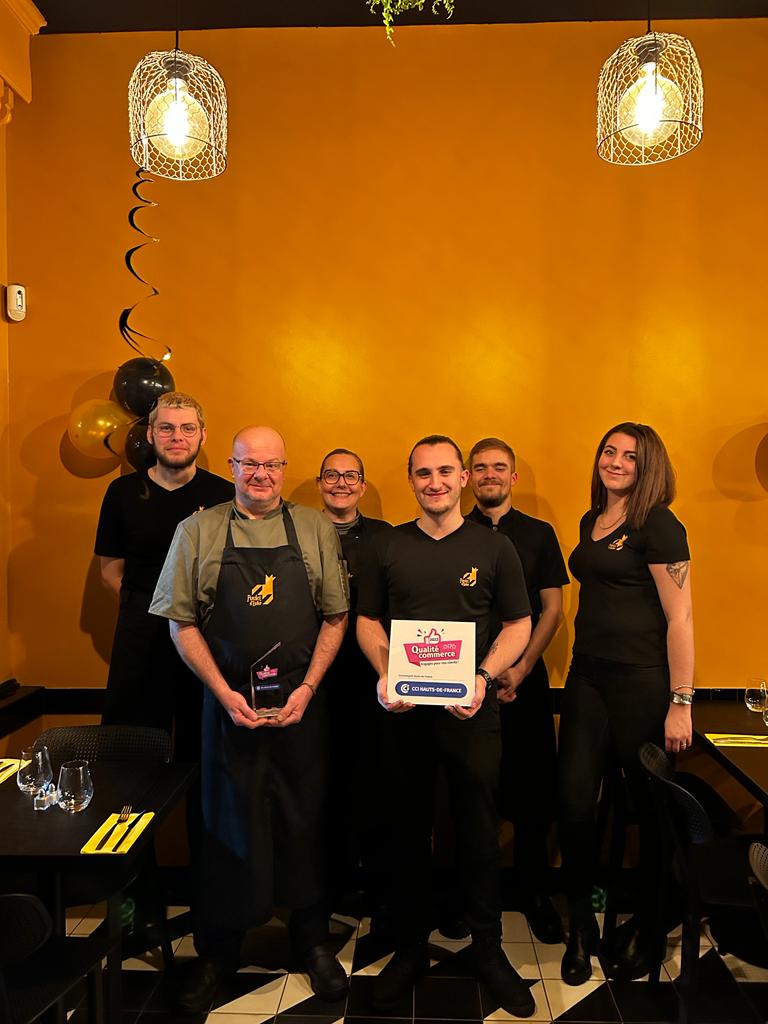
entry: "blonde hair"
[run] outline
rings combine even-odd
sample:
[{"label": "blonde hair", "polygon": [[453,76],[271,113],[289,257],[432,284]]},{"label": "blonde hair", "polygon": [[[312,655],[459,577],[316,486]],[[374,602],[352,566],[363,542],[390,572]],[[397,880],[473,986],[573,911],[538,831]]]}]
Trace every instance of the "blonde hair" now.
[{"label": "blonde hair", "polygon": [[201,430],[205,428],[205,422],[203,410],[200,404],[188,394],[180,392],[166,392],[159,397],[149,414],[149,425],[153,427],[157,418],[158,412],[161,408],[169,409],[186,408],[195,410]]}]

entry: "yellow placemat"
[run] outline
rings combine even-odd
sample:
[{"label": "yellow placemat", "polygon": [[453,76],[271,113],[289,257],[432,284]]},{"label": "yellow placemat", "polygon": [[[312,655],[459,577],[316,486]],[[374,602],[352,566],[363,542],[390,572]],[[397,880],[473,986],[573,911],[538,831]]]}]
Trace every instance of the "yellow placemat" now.
[{"label": "yellow placemat", "polygon": [[0,784],[12,777],[17,773],[19,766],[19,759],[12,759],[4,758],[0,760]]},{"label": "yellow placemat", "polygon": [[100,842],[116,824],[120,815],[116,813],[109,816],[89,839],[81,849],[81,854],[121,854],[127,852],[154,816],[154,812],[131,814],[126,822],[117,826],[105,845],[100,848],[96,849]]},{"label": "yellow placemat", "polygon": [[768,747],[768,735],[725,734],[713,733],[705,733],[706,738],[715,746],[741,747]]}]

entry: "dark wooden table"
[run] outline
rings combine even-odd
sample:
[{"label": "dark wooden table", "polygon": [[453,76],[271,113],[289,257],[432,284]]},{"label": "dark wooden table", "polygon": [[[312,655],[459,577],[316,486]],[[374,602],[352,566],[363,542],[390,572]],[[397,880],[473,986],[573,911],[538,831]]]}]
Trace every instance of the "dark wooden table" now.
[{"label": "dark wooden table", "polygon": [[[153,843],[155,830],[189,789],[197,774],[197,766],[184,764],[149,764],[105,761],[90,765],[95,794],[89,806],[84,812],[69,814],[54,806],[45,811],[35,811],[30,797],[19,791],[14,776],[0,785],[0,870],[35,874],[39,892],[51,912],[56,932],[63,935],[66,930],[65,884],[68,876],[86,871],[110,893],[107,902],[107,923],[113,945],[107,961],[107,1010],[109,1020],[118,1020],[120,1008],[121,934],[120,908],[123,888]],[[131,804],[135,811],[154,811],[156,815],[124,855],[83,855],[79,852],[89,838],[111,813],[118,812],[124,804]]]},{"label": "dark wooden table", "polygon": [[721,733],[768,736],[768,730],[763,721],[762,714],[749,711],[743,702],[727,701],[704,701],[694,704],[693,717],[694,732],[702,747],[709,753],[759,801],[768,813],[768,748],[755,748],[714,746],[706,737],[705,733]]}]

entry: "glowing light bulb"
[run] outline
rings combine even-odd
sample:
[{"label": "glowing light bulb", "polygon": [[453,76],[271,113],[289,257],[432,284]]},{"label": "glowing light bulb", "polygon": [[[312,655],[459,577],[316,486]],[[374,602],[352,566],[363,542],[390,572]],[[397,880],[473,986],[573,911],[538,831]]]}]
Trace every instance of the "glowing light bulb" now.
[{"label": "glowing light bulb", "polygon": [[624,138],[637,147],[652,147],[661,144],[674,133],[684,116],[684,104],[682,94],[676,83],[660,74],[656,62],[648,61],[642,65],[639,79],[627,89],[620,101],[618,111],[618,127]]},{"label": "glowing light bulb", "polygon": [[181,77],[169,78],[167,90],[156,97],[148,106],[145,119],[146,134],[151,145],[162,155],[175,160],[188,160],[198,155],[209,143],[210,125],[204,108],[188,91],[187,83]]}]

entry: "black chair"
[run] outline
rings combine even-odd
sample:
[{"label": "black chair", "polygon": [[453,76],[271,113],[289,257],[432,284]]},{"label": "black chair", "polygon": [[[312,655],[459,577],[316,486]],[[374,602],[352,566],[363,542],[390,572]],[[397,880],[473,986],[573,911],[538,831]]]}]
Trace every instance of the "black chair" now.
[{"label": "black chair", "polygon": [[[170,763],[172,748],[170,734],[158,728],[121,725],[86,725],[49,728],[38,737],[36,745],[48,745],[55,779],[62,762],[75,759],[84,759],[92,763],[107,761],[113,762]],[[147,882],[148,898],[157,919],[158,939],[166,971],[172,971],[174,964],[171,938],[167,923],[166,912],[153,853],[150,853],[142,864],[128,875],[120,875],[118,863],[113,866],[114,889],[124,889],[143,871]],[[104,890],[103,877],[95,878],[89,873],[84,871],[67,879],[64,897],[67,906],[98,902],[110,894]],[[155,938],[143,940],[141,935],[133,935],[131,943],[131,954],[137,954],[155,946]]]},{"label": "black chair", "polygon": [[36,896],[25,894],[0,895],[0,1021],[4,1024],[30,1024],[61,1001],[86,978],[88,1017],[89,1024],[100,1024],[104,1020],[101,975],[101,964],[109,949],[109,940],[97,938],[52,938],[52,921],[46,909]]},{"label": "black chair", "polygon": [[[678,983],[680,1003],[679,1024],[688,1024],[691,1008],[691,1000],[697,988],[701,922],[704,917],[714,918],[718,913],[751,908],[753,904],[747,873],[749,836],[716,837],[711,821],[699,800],[677,781],[667,756],[655,744],[647,743],[640,748],[640,759],[647,772],[656,791],[666,820],[667,830],[673,848],[672,869],[682,901],[683,918],[681,974]],[[718,944],[718,952],[736,952],[743,959],[750,959],[743,950],[727,949],[713,927],[713,936]]]},{"label": "black chair", "polygon": [[750,880],[755,907],[765,935],[768,940],[768,847],[760,842],[753,842],[749,849],[749,861],[753,876]]},{"label": "black chair", "polygon": [[113,725],[88,725],[84,726],[58,727],[46,730],[36,741],[36,745],[48,745],[54,772],[65,760],[84,759],[94,763],[100,761],[138,761],[156,763],[169,763],[171,759],[171,737],[164,730],[148,727]]}]

